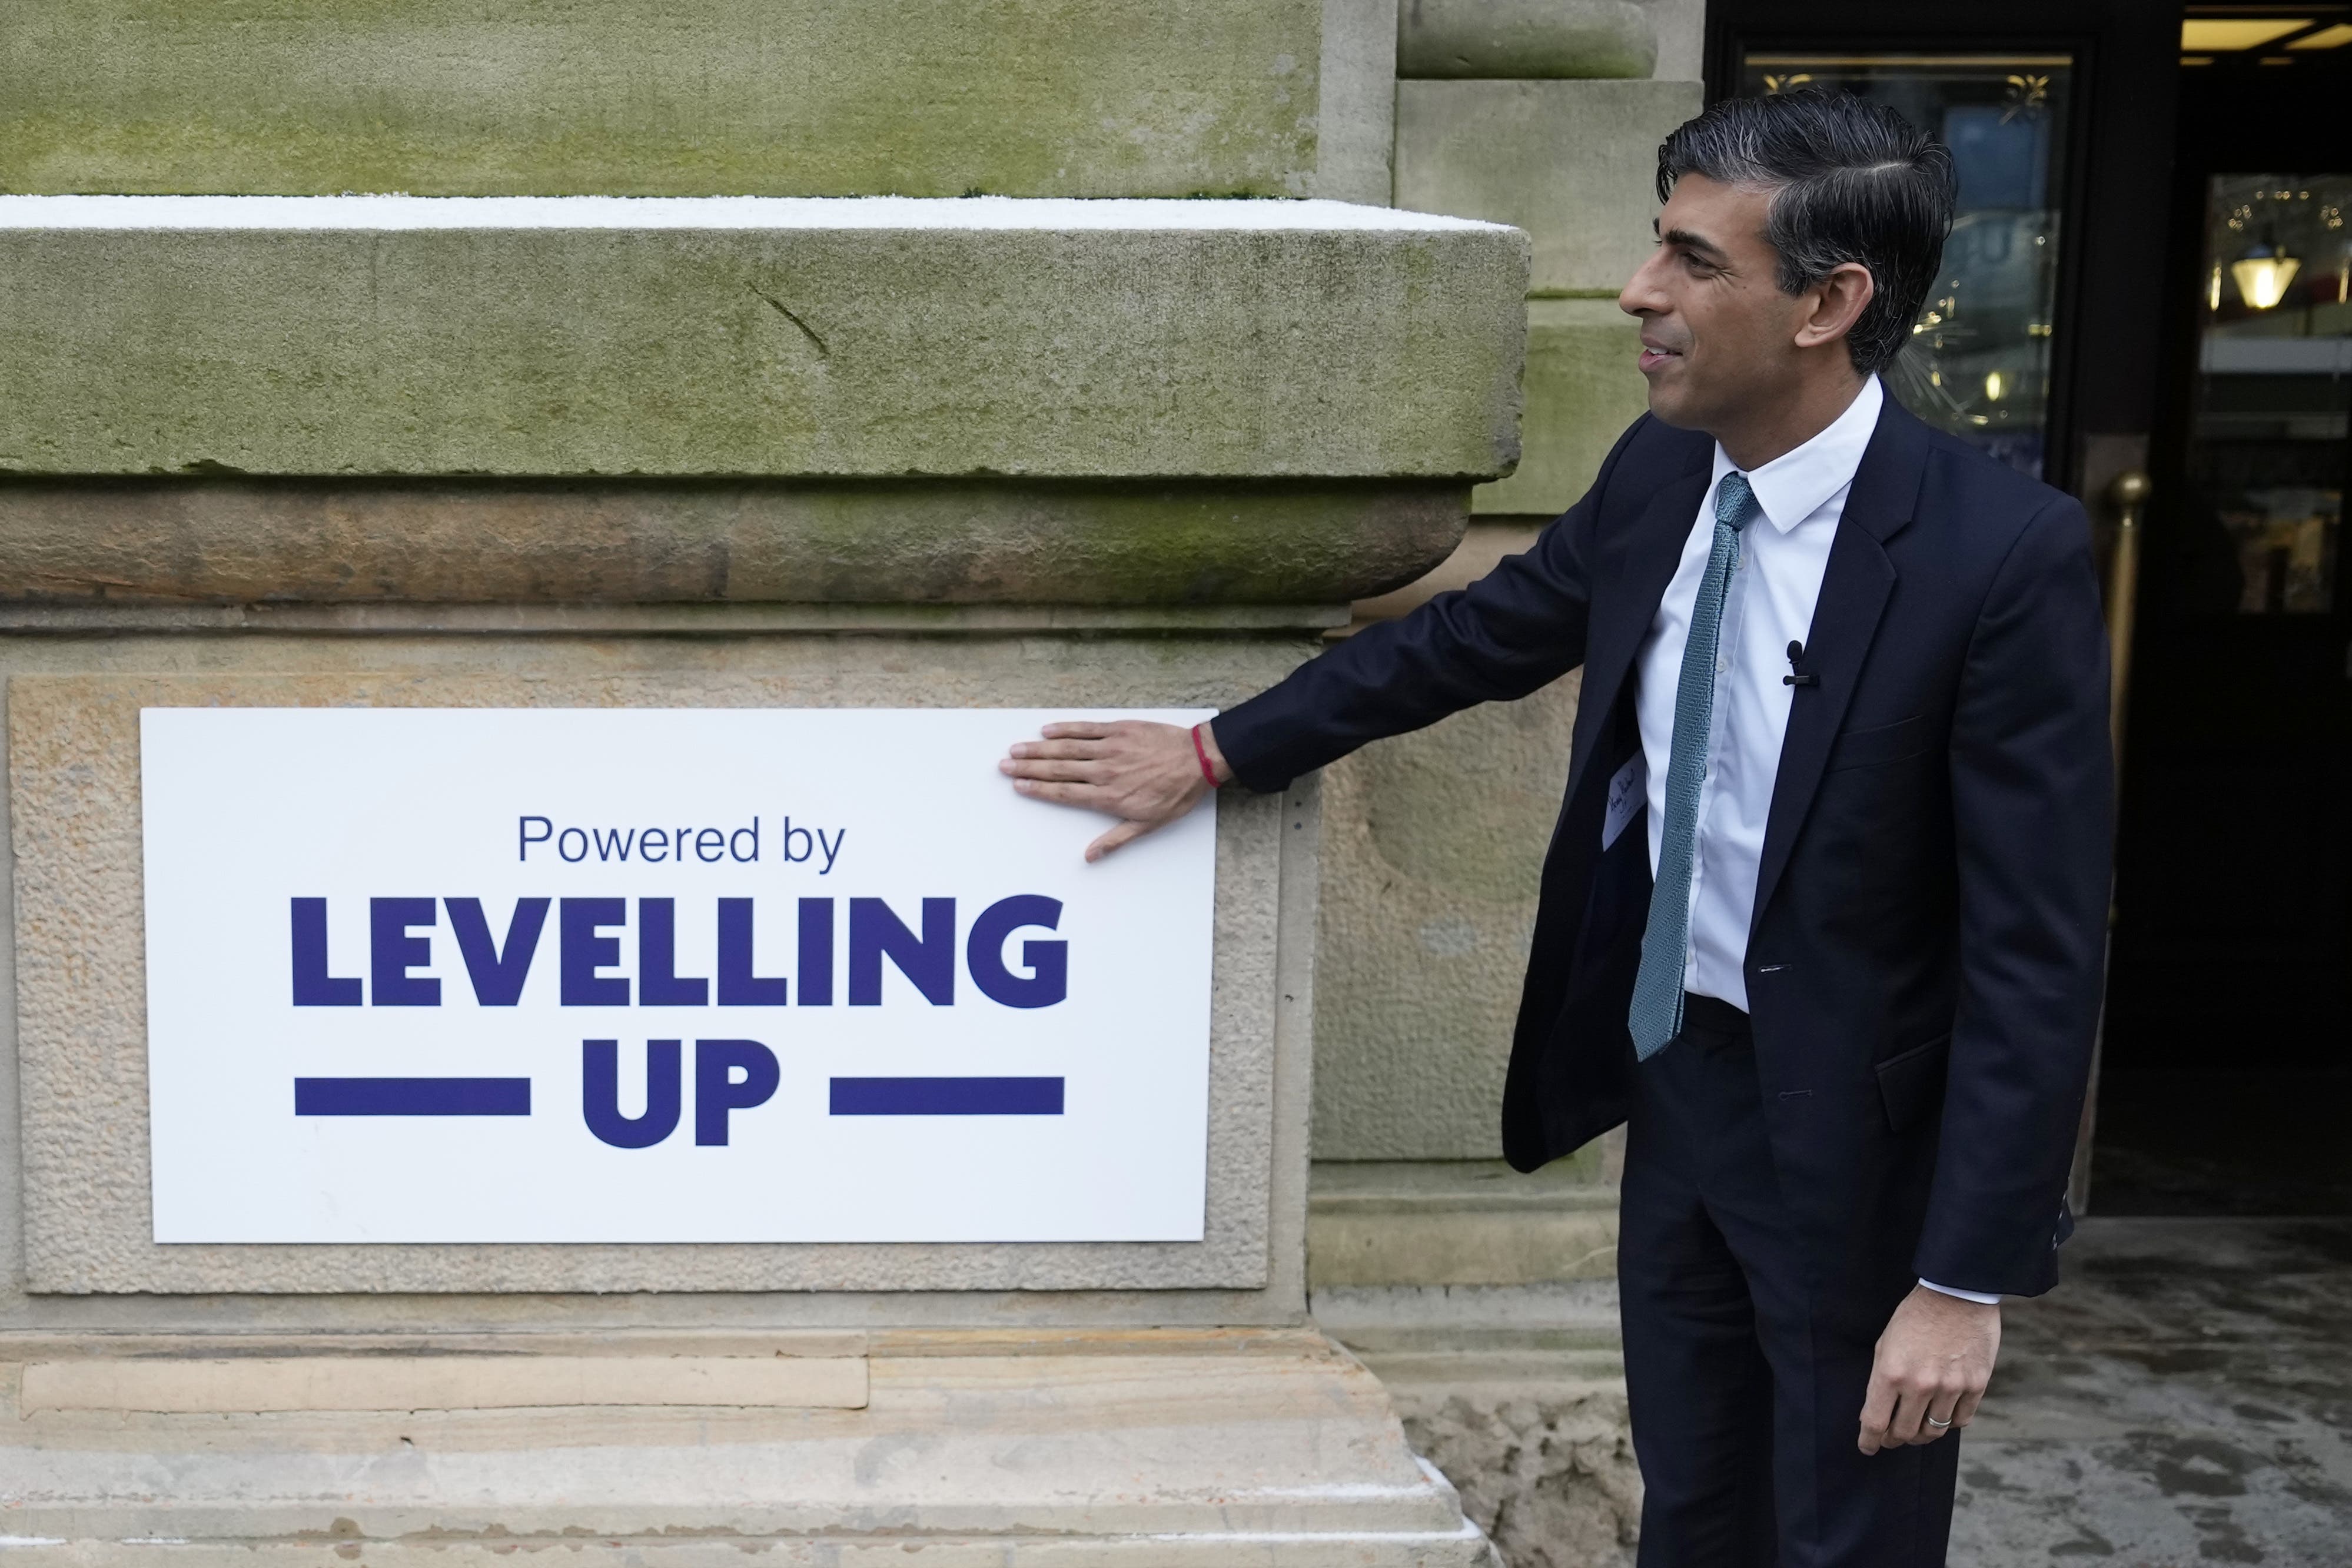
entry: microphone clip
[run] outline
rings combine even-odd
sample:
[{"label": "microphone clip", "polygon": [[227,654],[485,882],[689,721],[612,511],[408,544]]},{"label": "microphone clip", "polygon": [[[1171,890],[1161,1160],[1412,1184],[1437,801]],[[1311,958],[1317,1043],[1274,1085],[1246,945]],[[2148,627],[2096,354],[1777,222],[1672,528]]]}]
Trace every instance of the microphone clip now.
[{"label": "microphone clip", "polygon": [[1819,685],[1819,675],[1802,671],[1799,667],[1805,655],[1805,649],[1801,642],[1790,641],[1786,653],[1793,673],[1783,677],[1783,685],[1797,688]]}]

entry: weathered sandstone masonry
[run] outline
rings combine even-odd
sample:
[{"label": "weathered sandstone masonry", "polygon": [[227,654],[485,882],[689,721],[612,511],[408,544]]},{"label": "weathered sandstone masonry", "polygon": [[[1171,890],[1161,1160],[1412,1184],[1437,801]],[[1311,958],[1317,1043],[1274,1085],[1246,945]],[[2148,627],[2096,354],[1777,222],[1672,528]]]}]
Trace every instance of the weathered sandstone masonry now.
[{"label": "weathered sandstone masonry", "polygon": [[[1564,787],[1579,683],[1574,674],[1517,703],[1484,707],[1368,748],[1325,771],[1310,1279],[1318,1320],[1368,1360],[1392,1392],[1417,1449],[1450,1474],[1512,1568],[1577,1568],[1630,1561],[1640,1495],[1626,1430],[1613,1294],[1616,1186],[1605,1146],[1527,1179],[1500,1164],[1496,1116],[1540,863]],[[1392,200],[1401,207],[1510,223],[1531,237],[1521,462],[1512,475],[1475,489],[1471,527],[1452,558],[1416,584],[1357,603],[1357,625],[1405,612],[1438,591],[1471,583],[1579,498],[1616,436],[1645,407],[1633,321],[1617,309],[1616,292],[1652,246],[1652,175],[1658,142],[1699,108],[1703,5],[1688,0],[1402,0],[1399,6]]]},{"label": "weathered sandstone masonry", "polygon": [[1444,1480],[1412,1458],[1380,1384],[1306,1322],[1305,1235],[1318,830],[1314,789],[1220,812],[1206,1239],[1195,1245],[158,1247],[149,1231],[136,712],[142,705],[1219,706],[1279,676],[1360,596],[1418,576],[1459,539],[1472,488],[1514,461],[1527,242],[1508,226],[1323,203],[0,197],[0,649],[7,692],[13,1050],[3,1052],[0,1394],[7,1532],[39,1562],[318,1560],[470,1562],[542,1543],[618,1561],[853,1563],[916,1545],[944,1563],[1483,1563],[1490,1552]]}]

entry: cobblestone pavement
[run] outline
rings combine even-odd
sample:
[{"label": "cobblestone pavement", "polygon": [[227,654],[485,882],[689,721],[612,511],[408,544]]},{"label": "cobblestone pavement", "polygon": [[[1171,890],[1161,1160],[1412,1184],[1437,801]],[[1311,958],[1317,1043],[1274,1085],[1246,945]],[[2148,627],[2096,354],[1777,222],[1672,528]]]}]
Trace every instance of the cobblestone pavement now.
[{"label": "cobblestone pavement", "polygon": [[1964,1442],[1953,1568],[2014,1568],[2044,1563],[2156,1568],[2221,1563],[2323,1568],[2352,1566],[2352,1219],[2087,1219],[2064,1252],[2065,1282],[2050,1296],[2005,1310],[2005,1342],[1990,1399]]}]

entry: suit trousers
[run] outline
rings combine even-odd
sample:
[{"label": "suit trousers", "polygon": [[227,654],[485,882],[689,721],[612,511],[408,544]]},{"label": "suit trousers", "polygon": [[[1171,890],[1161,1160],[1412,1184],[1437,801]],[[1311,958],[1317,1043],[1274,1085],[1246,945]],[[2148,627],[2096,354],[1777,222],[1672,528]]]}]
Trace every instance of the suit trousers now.
[{"label": "suit trousers", "polygon": [[1637,1068],[1622,1184],[1619,1268],[1624,1346],[1633,1442],[1645,1489],[1638,1560],[1643,1568],[1931,1568],[1945,1562],[1958,1471],[1958,1431],[1934,1443],[1861,1455],[1855,1442],[1878,1331],[1914,1281],[1841,1279],[1835,1289],[1865,1293],[1868,1302],[1823,1300],[1822,1280],[1781,1199],[1747,1016],[1717,998],[1688,997],[1684,1034]]}]

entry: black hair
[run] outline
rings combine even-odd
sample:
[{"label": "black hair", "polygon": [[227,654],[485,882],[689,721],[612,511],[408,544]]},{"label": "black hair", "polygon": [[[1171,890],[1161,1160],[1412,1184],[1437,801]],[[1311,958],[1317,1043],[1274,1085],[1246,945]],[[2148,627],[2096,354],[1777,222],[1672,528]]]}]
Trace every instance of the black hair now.
[{"label": "black hair", "polygon": [[1934,281],[1952,220],[1957,184],[1951,153],[1941,141],[1912,125],[1893,110],[1849,93],[1810,89],[1720,100],[1674,131],[1659,149],[1655,185],[1663,202],[1684,174],[1772,191],[1765,235],[1778,254],[1778,287],[1790,295],[1819,284],[1839,265],[1859,262],[1872,274],[1875,292],[1847,336],[1849,354],[1864,375],[1879,371],[1897,355]]}]

